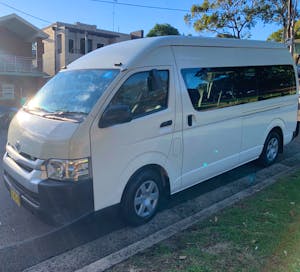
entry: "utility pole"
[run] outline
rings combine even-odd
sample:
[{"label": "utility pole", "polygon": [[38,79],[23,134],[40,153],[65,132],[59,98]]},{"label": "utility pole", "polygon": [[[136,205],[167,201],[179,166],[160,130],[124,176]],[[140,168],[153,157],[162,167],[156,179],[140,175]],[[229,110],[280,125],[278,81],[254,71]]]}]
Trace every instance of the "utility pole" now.
[{"label": "utility pole", "polygon": [[296,15],[297,11],[297,1],[299,0],[288,0],[288,15],[287,34],[287,39],[290,53],[293,55],[294,51],[294,38],[295,34],[294,32]]},{"label": "utility pole", "polygon": [[115,6],[117,2],[117,0],[114,0],[113,7],[113,31],[115,31]]}]

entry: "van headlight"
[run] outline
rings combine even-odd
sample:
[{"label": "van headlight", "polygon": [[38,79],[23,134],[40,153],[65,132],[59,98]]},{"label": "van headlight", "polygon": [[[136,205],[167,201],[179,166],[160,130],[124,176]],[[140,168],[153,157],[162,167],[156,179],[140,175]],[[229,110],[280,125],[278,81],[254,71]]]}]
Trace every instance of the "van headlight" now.
[{"label": "van headlight", "polygon": [[77,181],[87,179],[91,177],[90,172],[90,162],[88,158],[72,160],[67,160],[51,159],[46,162],[46,169],[48,178],[61,181]]}]

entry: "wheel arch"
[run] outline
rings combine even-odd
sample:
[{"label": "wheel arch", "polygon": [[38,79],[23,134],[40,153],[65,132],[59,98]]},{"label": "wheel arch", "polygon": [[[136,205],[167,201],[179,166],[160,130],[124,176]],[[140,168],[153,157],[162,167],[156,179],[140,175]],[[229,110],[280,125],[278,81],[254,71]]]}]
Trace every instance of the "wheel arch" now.
[{"label": "wheel arch", "polygon": [[283,121],[279,119],[273,121],[268,128],[266,133],[264,137],[264,144],[268,136],[272,131],[277,132],[280,138],[280,143],[279,152],[281,153],[283,152],[284,140],[284,133],[283,133],[285,126]]},{"label": "wheel arch", "polygon": [[160,175],[162,183],[163,192],[164,196],[168,197],[170,194],[170,183],[169,176],[165,168],[159,164],[154,163],[151,163],[144,165],[134,171],[128,179],[124,188],[122,194],[120,202],[122,202],[124,196],[131,183],[134,182],[134,178],[142,172],[149,169],[153,170]]}]

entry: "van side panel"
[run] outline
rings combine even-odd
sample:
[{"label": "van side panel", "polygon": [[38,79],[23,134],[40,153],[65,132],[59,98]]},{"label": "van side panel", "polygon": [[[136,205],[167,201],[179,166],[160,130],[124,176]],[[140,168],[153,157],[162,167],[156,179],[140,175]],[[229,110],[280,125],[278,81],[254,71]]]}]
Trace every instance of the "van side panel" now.
[{"label": "van side panel", "polygon": [[297,105],[295,96],[289,96],[282,98],[277,98],[267,101],[256,102],[251,105],[247,106],[247,110],[243,111],[242,142],[240,160],[242,162],[246,162],[258,158],[262,151],[264,143],[269,133],[273,128],[277,127],[281,128],[283,135],[283,145],[287,144],[292,140],[293,132],[295,131],[297,119]]},{"label": "van side panel", "polygon": [[[289,52],[284,48],[255,48],[205,47],[195,47],[173,46],[181,89],[183,109],[183,156],[182,189],[186,188],[252,160],[258,158],[262,151],[264,143],[269,132],[276,126],[282,129],[284,144],[290,143],[297,121],[297,94],[290,95],[237,105],[227,106],[223,108],[210,109],[199,111],[194,109],[187,87],[183,78],[183,71],[194,68],[242,67],[259,67],[277,65],[294,65]],[[201,100],[201,89],[199,89],[198,99]]]}]

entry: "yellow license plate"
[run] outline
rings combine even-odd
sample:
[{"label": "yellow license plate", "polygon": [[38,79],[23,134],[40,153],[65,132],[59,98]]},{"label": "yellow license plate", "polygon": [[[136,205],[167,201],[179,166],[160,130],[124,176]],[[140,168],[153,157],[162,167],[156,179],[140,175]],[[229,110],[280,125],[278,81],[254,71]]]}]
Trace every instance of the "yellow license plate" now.
[{"label": "yellow license plate", "polygon": [[16,204],[20,207],[21,205],[20,195],[15,191],[12,189],[10,189],[10,193],[11,197]]}]

